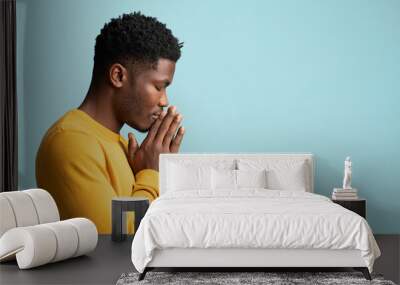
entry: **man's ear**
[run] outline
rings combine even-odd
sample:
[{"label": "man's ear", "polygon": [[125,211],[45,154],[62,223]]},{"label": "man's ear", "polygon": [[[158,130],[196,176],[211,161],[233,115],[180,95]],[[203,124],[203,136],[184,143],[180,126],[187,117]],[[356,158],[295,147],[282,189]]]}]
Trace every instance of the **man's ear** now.
[{"label": "man's ear", "polygon": [[123,85],[127,80],[127,69],[122,65],[118,63],[113,63],[109,69],[109,78],[112,85],[117,88],[121,88]]}]

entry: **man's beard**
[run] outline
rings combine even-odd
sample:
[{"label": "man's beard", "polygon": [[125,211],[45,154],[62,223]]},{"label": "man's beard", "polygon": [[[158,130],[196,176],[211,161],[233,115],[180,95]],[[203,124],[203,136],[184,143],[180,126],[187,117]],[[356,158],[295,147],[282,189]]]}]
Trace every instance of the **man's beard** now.
[{"label": "man's beard", "polygon": [[155,120],[149,127],[145,128],[138,126],[135,122],[131,121],[128,122],[126,122],[127,125],[141,133],[146,133],[150,130],[152,126],[155,122]]}]

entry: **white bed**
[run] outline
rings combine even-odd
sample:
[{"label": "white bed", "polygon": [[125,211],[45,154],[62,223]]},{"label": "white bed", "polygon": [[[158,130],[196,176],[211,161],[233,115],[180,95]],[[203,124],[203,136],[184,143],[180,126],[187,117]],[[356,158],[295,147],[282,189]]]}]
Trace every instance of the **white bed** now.
[{"label": "white bed", "polygon": [[[332,202],[327,198],[313,193],[314,183],[314,163],[312,154],[161,154],[160,159],[160,197],[152,203],[140,225],[132,243],[132,262],[137,270],[142,273],[140,280],[149,269],[157,267],[298,267],[352,267],[361,269],[366,277],[370,279],[374,261],[381,254],[366,220],[354,213]],[[230,185],[233,174],[235,186]]]}]

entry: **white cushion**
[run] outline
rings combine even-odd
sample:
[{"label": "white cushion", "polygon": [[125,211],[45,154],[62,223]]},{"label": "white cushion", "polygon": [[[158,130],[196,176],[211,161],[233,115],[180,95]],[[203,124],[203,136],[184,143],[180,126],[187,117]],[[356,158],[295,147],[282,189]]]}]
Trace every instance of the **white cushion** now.
[{"label": "white cushion", "polygon": [[[235,169],[236,162],[234,158],[222,158],[210,156],[199,156],[191,157],[191,155],[177,154],[160,154],[160,196],[169,191],[181,191],[189,189],[192,190],[203,190],[200,192],[208,191],[212,189],[211,180],[211,168],[222,169]],[[200,182],[197,179],[190,181],[184,177],[185,181],[178,181],[184,178],[182,174],[187,174],[190,176],[199,176],[197,175],[205,176],[206,180]],[[199,168],[203,169],[203,174],[197,174],[195,169]],[[181,169],[186,167],[187,171]]]},{"label": "white cushion", "polygon": [[78,234],[79,240],[78,247],[74,255],[74,257],[82,255],[95,249],[98,241],[98,236],[97,229],[94,223],[87,219],[83,218],[72,218],[74,219],[65,220],[65,222],[70,223],[75,229]]},{"label": "white cushion", "polygon": [[20,192],[28,194],[34,203],[35,209],[39,220],[39,224],[54,222],[60,220],[58,209],[56,204],[50,193],[42,189],[29,189]]},{"label": "white cushion", "polygon": [[43,226],[49,228],[56,239],[58,245],[55,256],[53,257],[51,261],[54,262],[66,259],[74,256],[78,248],[79,239],[77,231],[71,228],[71,224],[64,221],[62,222],[58,222],[43,224]]},{"label": "white cushion", "polygon": [[27,269],[42,265],[50,262],[54,262],[88,253],[96,247],[98,239],[97,231],[95,225],[89,220],[82,217],[58,222],[25,227],[18,227],[7,231],[0,239],[0,261],[8,260],[12,258],[16,257],[18,265],[20,269]]},{"label": "white cushion", "polygon": [[36,226],[20,227],[14,228],[6,232],[0,239],[0,261],[8,260],[16,258],[20,269],[26,269],[42,265],[51,262],[57,250],[57,241],[52,231],[48,228],[41,225],[34,225]]},{"label": "white cushion", "polygon": [[7,199],[13,211],[17,227],[29,226],[39,224],[38,216],[33,202],[30,196],[22,191],[13,191],[11,192],[6,192],[0,193],[0,195]]},{"label": "white cushion", "polygon": [[28,226],[45,223],[59,221],[60,219],[58,210],[55,202],[51,195],[46,191],[42,189],[29,189],[29,190],[5,192],[0,193],[0,212],[2,218],[0,222],[0,237],[8,230],[15,227]]},{"label": "white cushion", "polygon": [[267,169],[267,189],[280,190],[305,191],[311,188],[309,177],[309,172],[310,170],[307,161],[303,160],[292,160],[294,159],[286,160],[256,159],[238,159],[238,166],[239,170],[258,170]]},{"label": "white cushion", "polygon": [[178,164],[174,163],[170,163],[168,166],[168,176],[167,187],[168,191],[182,191],[192,189],[211,189],[211,167],[203,166],[204,167],[199,167],[191,165]]},{"label": "white cushion", "polygon": [[237,180],[237,188],[267,188],[267,171],[264,169],[260,170],[236,170]]},{"label": "white cushion", "polygon": [[267,188],[267,178],[265,169],[259,170],[238,170],[222,169],[218,169],[212,168],[212,188],[215,190],[236,190],[242,188]]},{"label": "white cushion", "polygon": [[17,227],[16,222],[12,207],[9,201],[5,196],[1,195],[0,196],[0,237],[8,230]]},{"label": "white cushion", "polygon": [[[169,191],[168,187],[172,180],[177,178],[171,177],[168,170],[171,163],[176,163],[182,165],[190,165],[198,167],[204,167],[206,166],[215,168],[232,170],[236,169],[243,170],[260,170],[264,169],[268,170],[267,181],[270,177],[268,188],[313,192],[313,158],[312,154],[267,154],[263,153],[251,154],[226,154],[212,153],[190,154],[178,153],[180,154],[160,154],[160,196]],[[298,172],[295,168],[300,165],[300,171],[305,173],[299,177]]]},{"label": "white cushion", "polygon": [[268,188],[278,190],[306,191],[306,189],[310,187],[307,181],[306,168],[304,163],[298,165],[295,167],[284,170],[279,170],[275,169],[267,172]]},{"label": "white cushion", "polygon": [[49,193],[42,189],[28,189],[30,190],[6,192],[0,193],[0,262],[14,259],[16,258],[20,269],[30,268],[42,265],[50,262],[54,262],[88,253],[96,247],[98,236],[96,227],[90,220],[83,218],[78,218],[67,220],[60,222],[58,210],[55,202]]},{"label": "white cushion", "polygon": [[237,185],[236,180],[236,170],[226,169],[220,169],[212,168],[212,189],[216,190],[223,189],[235,190]]}]

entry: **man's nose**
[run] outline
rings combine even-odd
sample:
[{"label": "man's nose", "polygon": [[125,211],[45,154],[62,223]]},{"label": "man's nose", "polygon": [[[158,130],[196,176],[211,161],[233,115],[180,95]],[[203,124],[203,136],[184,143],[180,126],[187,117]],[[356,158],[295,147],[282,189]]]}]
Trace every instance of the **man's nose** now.
[{"label": "man's nose", "polygon": [[160,100],[160,106],[165,107],[166,107],[170,104],[169,103],[166,92],[163,92],[163,94]]}]

